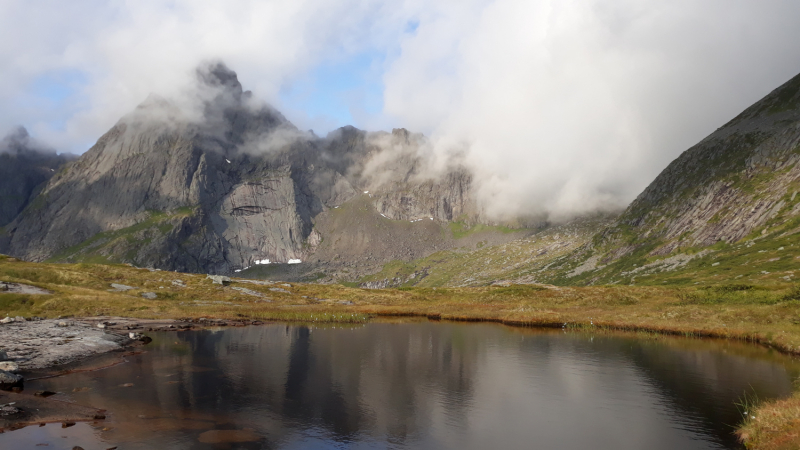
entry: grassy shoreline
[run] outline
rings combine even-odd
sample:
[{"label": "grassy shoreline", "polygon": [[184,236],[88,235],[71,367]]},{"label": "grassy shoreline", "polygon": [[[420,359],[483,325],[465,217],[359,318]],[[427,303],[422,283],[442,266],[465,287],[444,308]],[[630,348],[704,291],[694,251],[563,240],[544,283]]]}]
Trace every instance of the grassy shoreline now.
[{"label": "grassy shoreline", "polygon": [[[800,293],[794,285],[724,285],[707,287],[629,286],[568,287],[537,285],[492,286],[471,288],[412,288],[369,290],[342,286],[276,282],[260,284],[234,279],[230,286],[215,285],[203,275],[155,271],[118,265],[28,263],[0,256],[0,281],[31,285],[52,291],[51,295],[0,293],[0,315],[53,317],[64,316],[120,316],[144,319],[215,318],[312,322],[321,323],[363,323],[376,316],[420,316],[443,320],[494,322],[512,326],[614,330],[739,340],[757,343],[787,353],[800,355]],[[800,445],[800,394],[799,390],[792,398],[761,404],[739,428],[739,433],[749,448],[769,449],[796,448]],[[110,292],[111,282],[131,286],[131,290]],[[142,297],[147,293],[155,293],[155,299]]]}]

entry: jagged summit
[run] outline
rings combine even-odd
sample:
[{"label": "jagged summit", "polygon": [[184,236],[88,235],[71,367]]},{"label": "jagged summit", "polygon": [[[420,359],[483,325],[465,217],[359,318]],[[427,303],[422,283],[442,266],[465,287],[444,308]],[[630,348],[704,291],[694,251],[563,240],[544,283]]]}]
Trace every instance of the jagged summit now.
[{"label": "jagged summit", "polygon": [[[270,105],[256,102],[243,89],[235,73],[219,62],[199,67],[197,88],[187,96],[171,98],[150,96],[132,112],[118,121],[93,147],[42,186],[40,194],[1,232],[0,251],[32,260],[123,262],[181,271],[228,273],[254,265],[256,261],[284,262],[316,258],[321,266],[341,259],[334,242],[350,242],[350,249],[362,245],[365,239],[377,239],[390,243],[392,248],[407,250],[418,237],[411,229],[399,232],[389,230],[338,228],[337,221],[324,219],[330,211],[354,200],[367,200],[375,216],[387,220],[419,220],[449,221],[475,212],[470,175],[462,168],[438,178],[422,177],[420,168],[425,166],[417,151],[423,137],[401,130],[385,133],[369,133],[349,127],[322,139],[299,130]],[[388,251],[371,266],[408,253]],[[443,243],[439,224],[429,232]],[[435,251],[435,244],[414,254]],[[324,240],[334,247],[318,250]]]},{"label": "jagged summit", "polygon": [[64,154],[58,155],[55,150],[48,148],[32,139],[26,129],[21,126],[12,130],[0,140],[0,227],[4,226],[13,220],[29,202],[39,186],[49,179],[67,162],[76,158],[74,155]]},{"label": "jagged summit", "polygon": [[197,68],[196,73],[199,81],[204,85],[222,92],[228,93],[237,100],[241,100],[243,93],[243,89],[236,73],[221,62],[215,62],[202,65]]},{"label": "jagged summit", "polygon": [[29,134],[26,128],[22,126],[17,126],[8,132],[0,141],[0,153],[19,155],[35,153],[44,154],[42,153],[55,154],[55,150],[48,148],[32,139]]}]

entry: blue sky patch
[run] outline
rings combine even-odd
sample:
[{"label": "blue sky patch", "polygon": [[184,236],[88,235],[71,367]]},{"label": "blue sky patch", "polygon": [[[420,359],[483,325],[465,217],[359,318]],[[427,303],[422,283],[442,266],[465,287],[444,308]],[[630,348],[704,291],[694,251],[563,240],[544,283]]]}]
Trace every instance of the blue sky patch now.
[{"label": "blue sky patch", "polygon": [[308,74],[281,90],[280,95],[281,103],[292,110],[301,111],[314,123],[329,129],[314,129],[317,134],[323,136],[328,132],[336,128],[347,125],[360,126],[359,117],[379,115],[383,109],[383,94],[384,88],[382,79],[385,54],[372,51],[360,53],[338,61],[328,62],[319,65]]}]

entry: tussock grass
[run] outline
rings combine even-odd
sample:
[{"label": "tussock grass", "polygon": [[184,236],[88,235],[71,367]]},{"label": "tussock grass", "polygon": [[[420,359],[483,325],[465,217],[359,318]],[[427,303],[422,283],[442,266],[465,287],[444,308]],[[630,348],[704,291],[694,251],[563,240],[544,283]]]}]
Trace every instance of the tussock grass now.
[{"label": "tussock grass", "polygon": [[800,448],[800,392],[796,392],[791,398],[769,402],[750,402],[746,402],[739,407],[748,413],[743,415],[744,421],[736,432],[748,449],[769,450],[792,450]]}]

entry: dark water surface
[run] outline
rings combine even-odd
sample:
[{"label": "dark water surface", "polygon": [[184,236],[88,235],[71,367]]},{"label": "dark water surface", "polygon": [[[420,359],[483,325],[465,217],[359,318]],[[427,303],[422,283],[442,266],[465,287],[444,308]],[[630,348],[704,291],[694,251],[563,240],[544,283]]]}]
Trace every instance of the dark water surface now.
[{"label": "dark water surface", "polygon": [[403,448],[490,449],[707,449],[740,448],[731,432],[741,416],[735,404],[746,391],[767,398],[789,395],[800,366],[795,360],[758,347],[732,342],[530,330],[492,324],[414,323],[375,323],[354,327],[309,327],[284,324],[185,332],[151,333],[154,341],[126,363],[103,370],[29,382],[25,390],[47,389],[61,393],[54,397],[109,410],[106,422],[63,428],[59,424],[28,428],[0,434],[0,449],[38,448],[131,449]]}]

